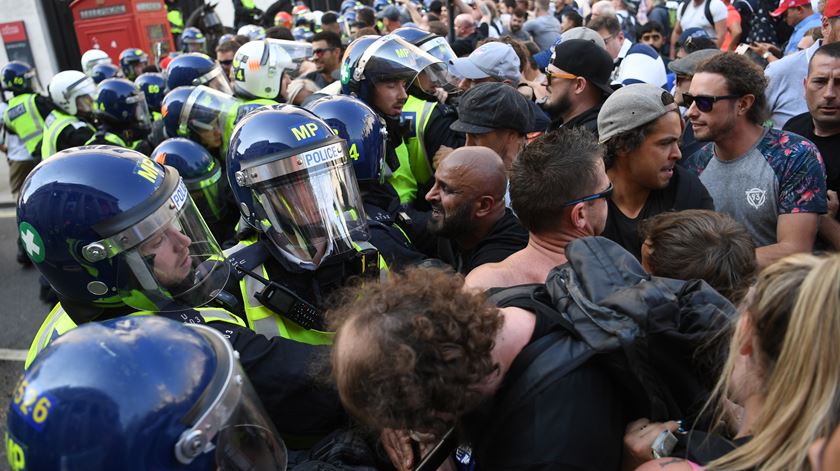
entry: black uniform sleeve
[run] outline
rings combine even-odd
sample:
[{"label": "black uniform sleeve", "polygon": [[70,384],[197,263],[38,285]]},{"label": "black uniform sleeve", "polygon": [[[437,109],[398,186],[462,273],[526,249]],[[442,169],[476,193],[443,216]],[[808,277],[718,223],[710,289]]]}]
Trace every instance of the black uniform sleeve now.
[{"label": "black uniform sleeve", "polygon": [[35,105],[41,117],[45,119],[55,108],[51,100],[41,95],[36,95],[35,100]]},{"label": "black uniform sleeve", "polygon": [[299,437],[319,437],[346,425],[347,419],[339,401],[337,393],[319,373],[319,365],[326,365],[329,358],[329,347],[308,345],[279,337],[267,338],[246,328],[222,322],[212,322],[207,324],[225,335],[239,354],[241,363],[269,415],[281,434]]},{"label": "black uniform sleeve", "polygon": [[465,134],[454,131],[450,129],[450,125],[458,118],[457,113],[452,106],[438,104],[431,112],[428,123],[424,132],[425,148],[427,157],[433,165],[432,160],[435,154],[439,149],[441,145],[456,149],[465,145]]},{"label": "black uniform sleeve", "polygon": [[67,125],[59,134],[56,145],[56,152],[70,148],[85,145],[91,138],[95,132],[94,130],[87,126],[76,128],[71,125]]}]

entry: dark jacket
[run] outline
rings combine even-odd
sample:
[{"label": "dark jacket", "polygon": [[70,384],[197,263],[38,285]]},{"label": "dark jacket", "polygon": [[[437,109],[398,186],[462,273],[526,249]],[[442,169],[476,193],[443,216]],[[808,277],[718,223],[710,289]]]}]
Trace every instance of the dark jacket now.
[{"label": "dark jacket", "polygon": [[[683,281],[649,277],[634,257],[612,241],[597,236],[575,240],[565,248],[568,262],[551,271],[545,284],[511,288],[530,291],[529,297],[551,306],[560,316],[542,314],[553,324],[519,354],[478,427],[470,427],[475,458],[480,469],[568,469],[615,470],[620,464],[625,420],[641,417],[663,420],[678,417],[688,421],[710,389],[717,373],[705,364],[717,364],[716,349],[707,355],[701,347],[728,324],[736,309],[703,281]],[[510,292],[498,291],[489,299],[501,306],[517,305],[528,309],[528,305],[506,299]],[[535,354],[532,347],[542,343],[541,350]],[[636,361],[626,361],[630,351]],[[552,401],[544,400],[548,392]]]}]

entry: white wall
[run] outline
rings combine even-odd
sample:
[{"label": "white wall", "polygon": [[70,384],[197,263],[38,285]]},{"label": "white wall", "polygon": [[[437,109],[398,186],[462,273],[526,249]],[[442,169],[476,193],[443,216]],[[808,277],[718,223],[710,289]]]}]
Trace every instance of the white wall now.
[{"label": "white wall", "polygon": [[[0,0],[0,23],[16,21],[24,21],[30,45],[41,84],[44,88],[54,74],[58,72],[56,59],[52,51],[51,43],[48,33],[43,10],[37,0]],[[4,44],[0,49],[0,66],[8,61]],[[0,44],[2,44],[2,38],[0,38]]]}]

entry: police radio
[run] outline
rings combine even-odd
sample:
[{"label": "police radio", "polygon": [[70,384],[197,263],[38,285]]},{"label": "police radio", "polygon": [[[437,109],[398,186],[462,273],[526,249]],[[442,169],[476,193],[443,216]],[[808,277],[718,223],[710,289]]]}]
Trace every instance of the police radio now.
[{"label": "police radio", "polygon": [[265,287],[262,291],[255,293],[255,298],[265,307],[293,321],[308,330],[325,330],[322,311],[318,308],[300,297],[288,288],[261,276],[236,264],[235,269],[263,283]]}]

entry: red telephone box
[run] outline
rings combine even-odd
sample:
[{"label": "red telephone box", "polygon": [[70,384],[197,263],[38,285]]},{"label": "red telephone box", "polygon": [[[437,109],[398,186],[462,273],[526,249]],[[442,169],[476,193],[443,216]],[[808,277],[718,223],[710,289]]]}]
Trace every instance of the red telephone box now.
[{"label": "red telephone box", "polygon": [[154,44],[159,43],[167,43],[166,50],[175,50],[163,0],[74,0],[70,5],[73,15],[76,34],[80,49],[83,52],[93,48],[98,48],[108,53],[114,64],[119,64],[119,55],[124,49],[132,47],[140,48],[150,56],[150,64],[154,62]]}]

